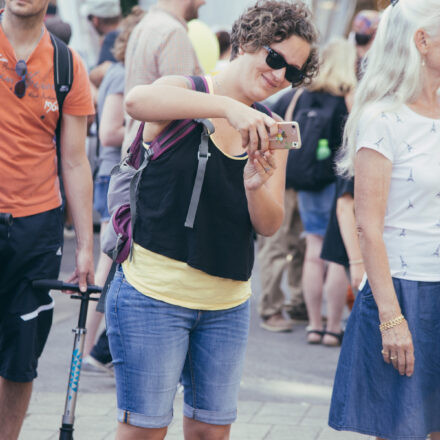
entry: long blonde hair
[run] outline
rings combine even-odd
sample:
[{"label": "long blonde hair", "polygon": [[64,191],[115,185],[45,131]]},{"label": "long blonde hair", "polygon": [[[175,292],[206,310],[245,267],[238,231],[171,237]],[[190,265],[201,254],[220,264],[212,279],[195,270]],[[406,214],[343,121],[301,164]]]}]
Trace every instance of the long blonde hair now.
[{"label": "long blonde hair", "polygon": [[344,96],[354,89],[357,82],[355,69],[356,63],[356,51],[354,45],[346,39],[342,38],[335,38],[328,43],[323,50],[321,56],[321,62],[318,75],[307,88],[311,92],[325,92],[337,96]]},{"label": "long blonde hair", "polygon": [[439,35],[440,21],[440,0],[399,0],[394,6],[390,5],[383,14],[373,43],[363,63],[364,75],[356,91],[353,107],[345,126],[343,144],[337,167],[340,174],[347,176],[354,176],[354,162],[356,151],[356,140],[359,121],[362,118],[373,118],[383,112],[395,110],[405,103],[415,100],[421,92],[421,69],[422,57],[416,46],[414,39],[415,34],[418,29],[423,29],[432,37]]}]

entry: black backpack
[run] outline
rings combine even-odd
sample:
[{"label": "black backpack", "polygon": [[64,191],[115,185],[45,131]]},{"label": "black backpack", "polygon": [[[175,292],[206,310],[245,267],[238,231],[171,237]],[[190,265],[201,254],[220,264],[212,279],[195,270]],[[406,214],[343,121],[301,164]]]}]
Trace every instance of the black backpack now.
[{"label": "black backpack", "polygon": [[[297,101],[292,118],[299,123],[302,145],[301,149],[289,151],[286,173],[286,187],[301,190],[317,191],[322,189],[327,185],[335,181],[334,161],[336,151],[342,142],[343,127],[347,114],[347,110],[344,98],[320,92],[310,92],[305,89]],[[318,144],[321,139],[327,140],[331,155],[325,159],[318,160],[317,155]]]}]

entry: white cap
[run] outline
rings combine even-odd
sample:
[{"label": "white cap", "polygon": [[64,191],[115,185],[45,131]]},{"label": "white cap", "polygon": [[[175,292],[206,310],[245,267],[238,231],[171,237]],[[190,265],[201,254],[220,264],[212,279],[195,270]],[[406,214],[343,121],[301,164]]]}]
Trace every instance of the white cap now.
[{"label": "white cap", "polygon": [[92,15],[101,18],[112,18],[121,15],[121,9],[119,0],[86,0],[81,7],[81,15],[86,16]]}]

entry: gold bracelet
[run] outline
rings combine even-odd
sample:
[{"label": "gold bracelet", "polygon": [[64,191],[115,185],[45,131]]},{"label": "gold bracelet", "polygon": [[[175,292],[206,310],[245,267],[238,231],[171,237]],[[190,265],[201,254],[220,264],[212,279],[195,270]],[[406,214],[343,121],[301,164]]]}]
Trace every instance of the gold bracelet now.
[{"label": "gold bracelet", "polygon": [[399,325],[403,323],[405,320],[404,316],[401,314],[395,318],[380,324],[379,328],[382,333],[387,330],[394,327]]},{"label": "gold bracelet", "polygon": [[349,261],[349,265],[352,265],[363,264],[363,259],[358,259],[356,260],[351,260]]}]

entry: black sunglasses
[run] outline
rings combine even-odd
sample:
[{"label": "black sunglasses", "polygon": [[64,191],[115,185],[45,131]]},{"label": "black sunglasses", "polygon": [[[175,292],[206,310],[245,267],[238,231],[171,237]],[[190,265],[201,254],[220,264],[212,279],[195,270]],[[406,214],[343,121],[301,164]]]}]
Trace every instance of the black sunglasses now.
[{"label": "black sunglasses", "polygon": [[355,40],[357,45],[360,46],[364,46],[368,44],[371,40],[372,39],[372,35],[361,34],[359,33],[355,33]]},{"label": "black sunglasses", "polygon": [[265,61],[268,66],[273,69],[277,70],[281,69],[285,67],[286,71],[285,76],[286,80],[292,83],[292,85],[298,85],[304,80],[305,76],[304,72],[300,69],[287,63],[282,55],[277,52],[268,46],[262,46],[268,53]]},{"label": "black sunglasses", "polygon": [[20,60],[16,63],[15,70],[17,74],[17,75],[22,78],[15,84],[14,91],[15,95],[20,99],[24,97],[26,90],[27,87],[25,78],[27,73],[27,66],[25,61],[24,60]]}]

